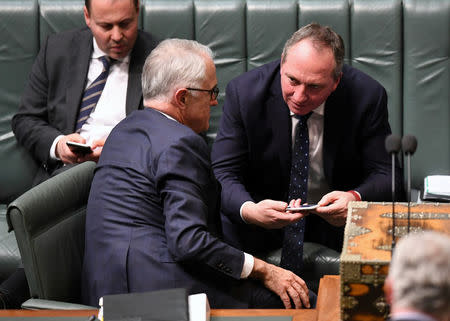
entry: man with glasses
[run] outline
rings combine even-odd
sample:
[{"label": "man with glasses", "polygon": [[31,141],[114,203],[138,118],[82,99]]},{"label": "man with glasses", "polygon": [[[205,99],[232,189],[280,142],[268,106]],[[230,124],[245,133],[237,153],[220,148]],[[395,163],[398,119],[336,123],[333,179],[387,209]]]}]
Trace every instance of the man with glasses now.
[{"label": "man with glasses", "polygon": [[147,58],[142,75],[142,85],[145,109],[133,113],[115,127],[107,139],[95,172],[87,208],[82,291],[84,304],[97,305],[99,297],[110,294],[148,291],[180,287],[186,288],[189,294],[206,292],[212,308],[297,308],[314,306],[314,294],[309,293],[304,281],[293,273],[265,262],[230,246],[220,240],[220,187],[211,169],[208,145],[199,134],[209,128],[210,107],[218,104],[216,99],[218,94],[216,72],[210,49],[192,40],[169,39],[162,42]]},{"label": "man with glasses", "polygon": [[[158,42],[149,34],[138,29],[139,0],[85,0],[85,5],[83,9],[86,27],[79,29],[53,34],[46,39],[34,63],[22,97],[18,112],[12,119],[12,129],[19,143],[25,147],[39,164],[39,169],[33,182],[34,186],[65,169],[88,160],[98,161],[104,141],[112,128],[129,113],[143,107],[140,84],[141,70],[146,57]],[[28,286],[23,268],[19,268],[15,273],[0,285],[0,308],[20,308],[21,303],[30,297]],[[68,141],[79,143],[87,143],[93,152],[86,153],[78,151],[67,145]]]}]

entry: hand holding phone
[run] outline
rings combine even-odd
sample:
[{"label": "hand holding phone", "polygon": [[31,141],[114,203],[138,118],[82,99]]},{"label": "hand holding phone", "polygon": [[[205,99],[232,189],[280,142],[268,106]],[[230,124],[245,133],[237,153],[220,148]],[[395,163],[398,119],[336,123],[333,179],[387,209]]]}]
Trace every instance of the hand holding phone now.
[{"label": "hand holding phone", "polygon": [[66,143],[67,145],[73,153],[81,155],[84,155],[92,153],[93,151],[90,146],[91,145],[79,143],[71,141],[67,141]]},{"label": "hand holding phone", "polygon": [[286,211],[295,212],[304,212],[311,211],[320,206],[316,204],[303,204],[298,207],[292,207],[288,206],[286,209]]}]

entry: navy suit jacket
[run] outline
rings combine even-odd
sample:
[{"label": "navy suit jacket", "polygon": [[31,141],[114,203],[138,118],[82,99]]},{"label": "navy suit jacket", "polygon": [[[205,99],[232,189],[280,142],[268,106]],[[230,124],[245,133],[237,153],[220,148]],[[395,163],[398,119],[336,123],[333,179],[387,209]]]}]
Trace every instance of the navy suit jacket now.
[{"label": "navy suit jacket", "polygon": [[212,307],[246,307],[246,303],[227,290],[239,280],[244,261],[244,253],[226,244],[216,237],[220,234],[219,215],[220,187],[212,172],[208,147],[202,137],[183,125],[150,108],[134,112],[116,126],[109,135],[96,168],[88,203],[86,218],[85,255],[84,259],[82,289],[84,303],[97,306],[99,297],[108,294],[148,291],[180,287],[188,289],[188,294],[206,292]]},{"label": "navy suit jacket", "polygon": [[[259,67],[236,78],[229,83],[226,90],[226,98],[218,134],[212,148],[212,159],[214,171],[222,186],[222,208],[224,224],[224,237],[235,245],[251,252],[263,251],[281,246],[281,230],[266,230],[245,224],[239,214],[240,207],[247,200],[258,202],[264,199],[288,201],[288,189],[290,176],[291,154],[291,120],[289,110],[282,96],[280,78],[280,60]],[[323,164],[325,176],[331,190],[357,190],[365,201],[387,201],[391,199],[391,159],[384,147],[385,137],[391,133],[388,121],[387,96],[384,88],[372,78],[358,70],[349,66],[344,66],[341,80],[336,90],[330,95],[325,104],[323,150]],[[305,240],[317,242],[341,251],[343,238],[343,227],[334,227],[316,215],[309,215],[306,220],[306,229]],[[402,189],[402,177],[397,178],[397,192]]]},{"label": "navy suit jacket", "polygon": [[[42,47],[34,63],[22,97],[18,112],[12,119],[12,128],[17,139],[46,170],[51,173],[58,164],[50,160],[49,155],[50,148],[55,138],[60,135],[66,135],[74,132],[80,105],[85,86],[91,56],[93,48],[93,34],[88,27],[50,35]],[[156,40],[149,34],[140,30],[130,57],[129,73],[126,102],[126,115],[142,106],[141,73],[146,57],[157,44]]]}]

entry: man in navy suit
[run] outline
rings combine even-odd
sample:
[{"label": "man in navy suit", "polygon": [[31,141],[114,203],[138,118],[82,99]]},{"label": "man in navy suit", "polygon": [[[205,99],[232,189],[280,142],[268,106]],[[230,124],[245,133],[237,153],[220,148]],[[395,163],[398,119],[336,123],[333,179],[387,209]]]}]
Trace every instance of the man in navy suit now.
[{"label": "man in navy suit", "polygon": [[[34,63],[22,97],[18,112],[12,119],[12,128],[17,139],[31,154],[40,166],[33,183],[35,185],[72,166],[87,160],[98,160],[104,142],[111,129],[128,114],[137,109],[142,108],[142,94],[140,80],[142,67],[147,56],[157,43],[153,36],[143,31],[138,30],[139,0],[85,0],[84,16],[87,27],[50,35],[43,45]],[[102,71],[103,65],[100,59],[104,55],[114,60],[110,68],[106,83],[97,104],[79,131],[75,130],[84,90],[92,84]],[[23,267],[19,269],[0,285],[0,309],[4,301],[4,308],[20,308],[22,302],[29,298],[29,291]],[[94,151],[89,154],[81,154],[73,151],[66,144],[69,140],[90,145]]]},{"label": "man in navy suit", "polygon": [[162,42],[148,57],[143,69],[142,84],[145,110],[134,112],[113,129],[105,144],[95,172],[87,207],[85,254],[83,268],[82,294],[84,303],[97,306],[99,297],[109,294],[148,291],[181,287],[187,289],[189,294],[205,292],[212,307],[217,308],[309,307],[308,290],[304,281],[293,273],[263,261],[232,247],[220,240],[220,187],[212,172],[208,147],[199,133],[209,129],[210,106],[217,106],[218,89],[215,68],[209,48],[191,40],[170,39]]},{"label": "man in navy suit", "polygon": [[390,305],[390,320],[397,321],[450,321],[450,237],[440,232],[434,231],[424,231],[417,233],[412,233],[401,238],[395,248],[389,268],[389,273],[384,286],[387,301]]},{"label": "man in navy suit", "polygon": [[[378,82],[354,68],[344,65],[344,45],[341,37],[328,27],[317,24],[310,24],[298,30],[286,43],[280,60],[269,63],[237,77],[228,84],[219,131],[212,149],[212,161],[215,174],[222,185],[222,214],[225,240],[251,253],[258,253],[281,247],[283,235],[282,227],[306,218],[305,240],[322,244],[341,252],[348,205],[350,201],[386,201],[391,199],[391,160],[384,147],[385,137],[391,133],[388,118],[386,91]],[[309,143],[309,168],[307,184],[307,198],[301,202],[318,203],[319,207],[309,214],[286,212],[290,179],[293,130],[297,121],[295,115],[309,115],[308,123]],[[397,191],[402,189],[402,179],[400,174],[397,179]]]}]

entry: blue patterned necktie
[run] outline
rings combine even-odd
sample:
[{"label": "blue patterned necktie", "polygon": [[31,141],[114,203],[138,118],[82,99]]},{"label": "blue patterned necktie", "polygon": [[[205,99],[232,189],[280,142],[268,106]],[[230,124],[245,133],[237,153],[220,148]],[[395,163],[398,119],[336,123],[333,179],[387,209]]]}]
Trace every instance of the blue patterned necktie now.
[{"label": "blue patterned necktie", "polygon": [[[295,128],[295,135],[294,146],[292,150],[292,159],[289,192],[289,200],[301,198],[302,203],[306,202],[307,196],[308,169],[309,167],[309,138],[307,120],[312,112],[302,116],[296,115],[299,120]],[[303,218],[295,223],[289,225],[284,228],[284,234],[281,261],[281,267],[290,270],[298,275],[300,274],[303,262],[303,244],[305,223]]]},{"label": "blue patterned necktie", "polygon": [[103,65],[103,69],[101,73],[93,82],[84,92],[76,125],[76,132],[80,132],[81,128],[88,118],[90,114],[94,109],[101,95],[105,85],[108,76],[111,63],[110,58],[106,56],[102,56],[100,59]]}]

